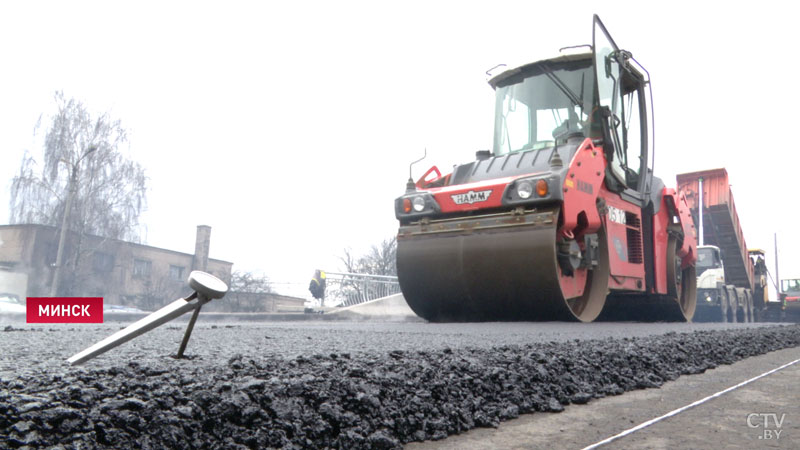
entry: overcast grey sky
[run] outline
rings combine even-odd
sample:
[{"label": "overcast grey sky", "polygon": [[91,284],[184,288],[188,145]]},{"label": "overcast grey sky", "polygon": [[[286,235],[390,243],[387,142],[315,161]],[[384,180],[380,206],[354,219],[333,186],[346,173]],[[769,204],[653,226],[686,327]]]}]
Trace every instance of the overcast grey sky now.
[{"label": "overcast grey sky", "polygon": [[343,248],[350,247],[358,253],[397,232],[392,200],[403,193],[409,163],[428,149],[429,160],[414,167],[416,178],[433,163],[444,169],[471,160],[475,150],[491,148],[493,95],[483,72],[499,63],[522,62],[555,54],[560,47],[591,43],[592,13],[598,13],[617,42],[652,73],[656,124],[656,174],[674,187],[676,173],[719,167],[727,167],[748,245],[767,249],[771,260],[773,232],[779,235],[782,276],[800,276],[797,199],[798,155],[793,134],[797,115],[795,9],[789,2],[748,2],[748,7],[704,5],[700,2],[434,2],[139,2],[6,2],[0,8],[0,223],[6,223],[9,185],[26,149],[39,152],[32,132],[39,115],[51,112],[56,89],[83,101],[93,112],[109,112],[130,131],[129,156],[143,165],[150,179],[148,211],[140,218],[147,229],[146,244],[192,253],[196,224],[212,226],[211,257],[232,261],[235,269],[264,273],[277,282],[296,282],[301,295],[315,267],[335,271]]}]

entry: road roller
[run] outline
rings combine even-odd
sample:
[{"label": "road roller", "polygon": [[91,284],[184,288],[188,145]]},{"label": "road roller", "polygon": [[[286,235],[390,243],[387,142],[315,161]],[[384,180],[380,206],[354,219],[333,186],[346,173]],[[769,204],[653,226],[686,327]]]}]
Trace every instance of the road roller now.
[{"label": "road roller", "polygon": [[653,175],[653,120],[649,74],[628,51],[619,49],[598,16],[593,17],[593,45],[564,48],[555,57],[491,73],[488,83],[496,92],[493,149],[477,151],[473,161],[454,166],[449,174],[432,167],[416,181],[409,177],[404,194],[394,201],[398,221],[397,274],[404,298],[419,317],[435,322],[508,321],[592,321],[596,320],[691,321],[696,305],[696,230],[684,196]]}]

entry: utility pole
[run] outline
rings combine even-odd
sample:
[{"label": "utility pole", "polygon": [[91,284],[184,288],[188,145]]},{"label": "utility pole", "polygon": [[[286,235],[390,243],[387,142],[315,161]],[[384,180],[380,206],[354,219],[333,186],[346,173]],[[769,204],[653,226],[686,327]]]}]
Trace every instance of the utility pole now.
[{"label": "utility pole", "polygon": [[699,219],[698,246],[704,246],[704,235],[703,222],[704,208],[703,181],[703,177],[699,177],[698,181],[699,185],[699,204],[698,213]]},{"label": "utility pole", "polygon": [[55,266],[55,270],[51,287],[50,296],[53,297],[57,296],[60,282],[62,267],[64,249],[73,199],[77,190],[77,181],[79,165],[84,158],[98,149],[92,145],[86,149],[84,153],[79,157],[77,161],[69,166],[71,170],[68,187],[68,194],[61,226],[59,241],[56,258]]},{"label": "utility pole", "polygon": [[774,242],[775,264],[775,279],[774,281],[778,298],[780,301],[781,287],[780,279],[779,275],[778,254],[777,237],[777,233],[774,233]]}]

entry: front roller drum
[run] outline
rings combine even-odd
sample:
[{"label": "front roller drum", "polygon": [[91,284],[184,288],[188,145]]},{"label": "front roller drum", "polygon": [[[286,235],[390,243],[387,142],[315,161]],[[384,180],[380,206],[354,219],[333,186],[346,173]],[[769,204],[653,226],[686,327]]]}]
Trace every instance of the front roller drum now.
[{"label": "front roller drum", "polygon": [[[608,288],[608,252],[604,230],[598,232],[598,265],[592,270],[578,269],[572,278],[563,276],[557,260],[556,233],[559,208],[547,210],[497,214],[468,218],[433,221],[402,226],[398,235],[397,262],[398,279],[405,299],[414,312],[424,319],[436,322],[459,321],[539,321],[565,320],[593,321],[602,310]],[[582,283],[583,294],[566,299],[562,287],[572,282]]]}]

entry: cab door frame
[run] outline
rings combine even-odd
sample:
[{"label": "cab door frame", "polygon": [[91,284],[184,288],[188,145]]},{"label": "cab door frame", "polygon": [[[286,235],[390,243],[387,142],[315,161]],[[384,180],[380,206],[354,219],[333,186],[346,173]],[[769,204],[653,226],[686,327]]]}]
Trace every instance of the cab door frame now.
[{"label": "cab door frame", "polygon": [[[630,53],[620,50],[597,15],[594,15],[593,46],[596,94],[603,128],[603,145],[607,161],[604,195],[603,218],[609,245],[609,259],[611,275],[608,288],[629,291],[648,291],[652,283],[653,260],[652,255],[652,208],[647,208],[652,174],[648,166],[648,145],[647,98],[644,87],[648,80],[629,64]],[[629,143],[625,113],[639,115],[638,173],[634,174],[629,165]],[[634,95],[639,107],[635,111],[625,111],[625,101],[629,95]]]}]

